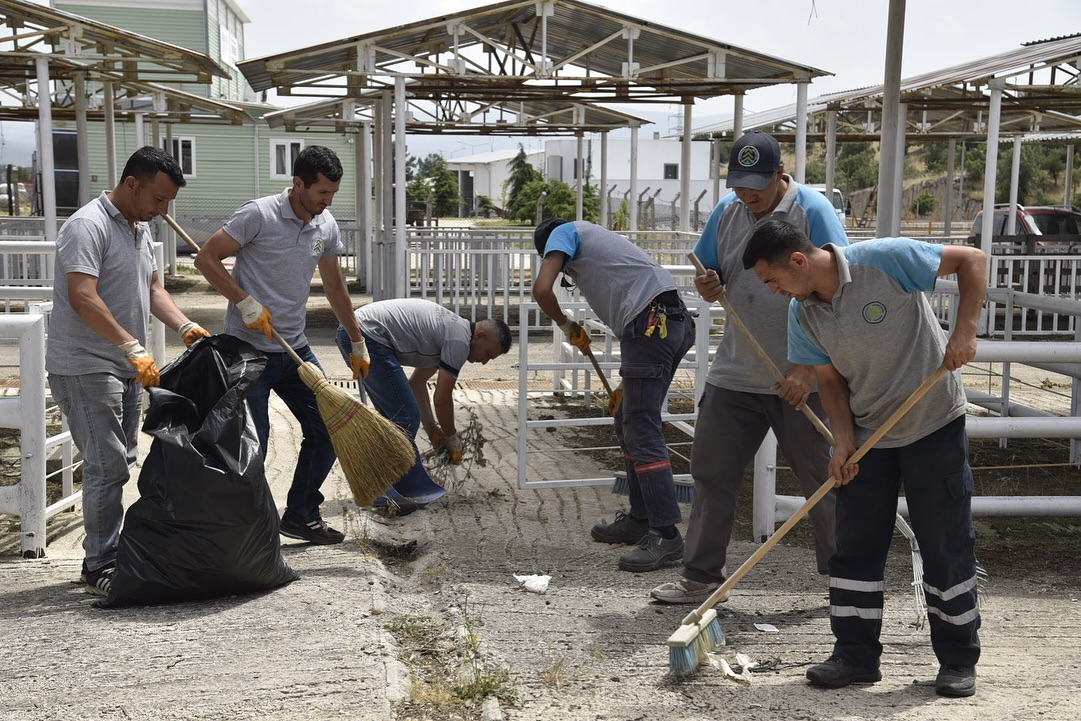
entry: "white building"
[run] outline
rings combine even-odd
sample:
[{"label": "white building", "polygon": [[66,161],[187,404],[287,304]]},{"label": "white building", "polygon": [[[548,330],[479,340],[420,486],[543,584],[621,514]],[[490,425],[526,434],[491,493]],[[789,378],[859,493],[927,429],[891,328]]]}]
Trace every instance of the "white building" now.
[{"label": "white building", "polygon": [[[461,196],[463,200],[462,216],[470,216],[476,213],[479,196],[488,196],[499,209],[505,207],[507,201],[504,185],[510,174],[510,162],[518,155],[519,149],[508,149],[478,154],[447,160],[448,167],[457,177]],[[544,150],[525,150],[527,160],[543,173]]]}]

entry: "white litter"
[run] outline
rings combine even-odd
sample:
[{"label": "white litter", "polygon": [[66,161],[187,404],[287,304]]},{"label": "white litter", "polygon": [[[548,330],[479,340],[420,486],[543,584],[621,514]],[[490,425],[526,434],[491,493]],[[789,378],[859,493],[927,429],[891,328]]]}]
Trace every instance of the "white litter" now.
[{"label": "white litter", "polygon": [[519,587],[524,589],[529,592],[540,594],[546,593],[551,577],[550,575],[516,575],[515,573],[514,577],[519,583]]},{"label": "white litter", "polygon": [[727,679],[729,678],[738,683],[749,685],[752,679],[751,671],[757,664],[744,654],[740,653],[735,653],[735,668],[724,657],[713,653],[707,653],[710,664],[721,671]]},{"label": "white litter", "polygon": [[779,633],[779,629],[772,624],[764,623],[757,623],[753,626],[758,630],[767,633]]}]

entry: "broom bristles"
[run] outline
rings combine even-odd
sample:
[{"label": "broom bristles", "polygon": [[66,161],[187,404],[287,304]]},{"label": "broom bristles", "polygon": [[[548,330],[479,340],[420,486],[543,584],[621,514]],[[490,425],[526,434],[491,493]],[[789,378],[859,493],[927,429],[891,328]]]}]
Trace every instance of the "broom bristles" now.
[{"label": "broom bristles", "polygon": [[315,394],[319,412],[328,430],[331,442],[357,505],[368,506],[404,475],[415,464],[415,454],[411,441],[397,425],[365,406],[347,391],[329,383],[316,365],[310,362],[299,365],[298,372],[301,379]]}]

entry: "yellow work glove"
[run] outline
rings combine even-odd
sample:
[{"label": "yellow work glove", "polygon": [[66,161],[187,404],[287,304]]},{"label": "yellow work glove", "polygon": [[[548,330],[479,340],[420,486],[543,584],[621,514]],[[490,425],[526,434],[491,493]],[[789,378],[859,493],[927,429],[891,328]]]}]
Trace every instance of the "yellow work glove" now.
[{"label": "yellow work glove", "polygon": [[568,320],[565,323],[559,326],[567,338],[570,343],[584,353],[588,352],[591,344],[590,338],[581,325],[574,321]]},{"label": "yellow work glove", "polygon": [[370,368],[370,358],[363,338],[358,342],[352,343],[352,349],[350,355],[350,364],[352,371],[354,380],[365,380],[368,376]]},{"label": "yellow work glove", "polygon": [[265,334],[268,339],[273,340],[274,336],[272,326],[272,320],[270,312],[250,295],[235,304],[246,326],[260,331]]},{"label": "yellow work glove", "polygon": [[159,385],[160,379],[159,371],[152,357],[137,340],[117,344],[136,371],[136,380],[145,388]]},{"label": "yellow work glove", "polygon": [[614,389],[608,400],[607,409],[610,416],[615,416],[621,404],[623,396],[623,384],[621,380],[619,385]]},{"label": "yellow work glove", "polygon": [[449,462],[453,465],[457,465],[461,464],[463,457],[463,446],[457,434],[443,436],[441,446],[447,453]]},{"label": "yellow work glove", "polygon": [[209,337],[211,334],[195,322],[189,321],[181,326],[178,331],[186,347],[190,348],[196,341],[203,337]]}]

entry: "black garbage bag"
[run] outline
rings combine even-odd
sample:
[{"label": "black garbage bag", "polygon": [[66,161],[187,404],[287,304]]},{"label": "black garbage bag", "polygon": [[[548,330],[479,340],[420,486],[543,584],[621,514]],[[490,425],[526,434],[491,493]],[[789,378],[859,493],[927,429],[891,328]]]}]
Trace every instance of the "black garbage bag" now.
[{"label": "black garbage bag", "polygon": [[244,399],[265,368],[266,357],[249,344],[233,336],[219,335],[199,340],[192,348],[162,370],[160,387],[150,389],[150,404],[142,430],[155,437],[138,478],[140,497],[127,511],[119,542],[117,560],[108,597],[100,605],[107,607],[156,604],[242,594],[279,587],[298,578],[281,556],[278,515],[266,478],[257,433]]}]

